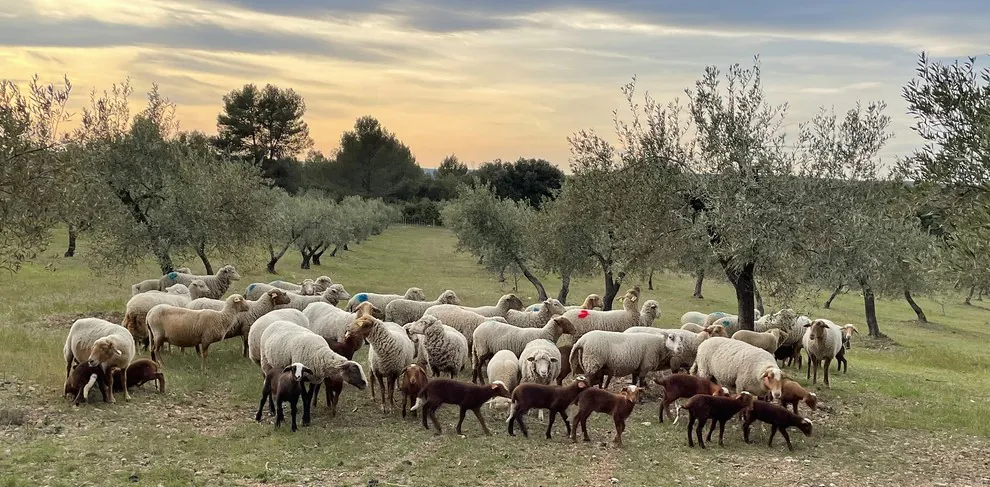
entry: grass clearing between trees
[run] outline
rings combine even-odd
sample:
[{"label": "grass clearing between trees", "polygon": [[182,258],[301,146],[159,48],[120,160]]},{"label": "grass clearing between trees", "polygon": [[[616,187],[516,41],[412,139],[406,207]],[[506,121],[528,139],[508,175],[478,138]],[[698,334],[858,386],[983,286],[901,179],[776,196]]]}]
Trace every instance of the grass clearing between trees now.
[{"label": "grass clearing between trees", "polygon": [[[494,436],[486,439],[471,414],[465,421],[465,438],[455,435],[456,408],[447,405],[438,412],[445,432],[439,437],[422,428],[418,419],[382,414],[365,392],[346,385],[336,418],[331,419],[322,404],[314,410],[313,425],[292,435],[287,426],[275,432],[266,412],[262,425],[254,422],[262,382],[258,367],[240,355],[240,339],[213,345],[204,374],[194,352],[164,354],[167,394],[159,395],[147,384],[127,403],[104,405],[95,391],[90,404],[75,408],[61,394],[64,376],[62,345],[73,319],[97,315],[119,323],[133,283],[159,274],[153,261],[119,274],[96,272],[87,266],[88,242],[81,237],[77,258],[61,258],[62,233],[42,258],[0,278],[0,486],[41,485],[118,485],[134,481],[139,485],[366,485],[374,478],[382,485],[608,485],[613,477],[622,485],[990,485],[990,405],[990,302],[966,306],[955,297],[944,305],[918,297],[932,323],[920,326],[904,300],[877,302],[881,329],[891,341],[876,341],[854,336],[847,374],[832,372],[833,389],[809,388],[819,394],[820,409],[810,414],[816,429],[810,439],[792,430],[793,453],[777,435],[772,450],[765,445],[769,428],[754,427],[754,444],[744,444],[738,421],[727,426],[725,448],[689,449],[686,443],[686,413],[676,425],[658,423],[655,389],[629,419],[622,450],[606,445],[614,434],[610,417],[595,414],[589,422],[592,443],[571,444],[559,422],[551,441],[543,440],[541,422],[528,417],[532,438],[506,436],[504,419],[484,409]],[[503,287],[469,255],[454,253],[454,235],[441,228],[397,226],[306,271],[298,270],[299,253],[291,253],[279,263],[280,279],[294,280],[328,274],[351,291],[402,291],[413,285],[424,289],[431,300],[445,289],[454,289],[466,305],[491,304],[512,286]],[[703,302],[692,298],[692,277],[657,274],[654,291],[644,291],[643,299],[657,299],[663,312],[655,326],[676,327],[687,310],[735,310],[734,293],[720,278],[706,281]],[[864,332],[861,296],[852,292],[837,298],[831,310],[803,308],[802,313],[856,325]],[[240,293],[248,283],[274,279],[264,274],[265,254],[254,251],[231,263],[213,257],[214,264],[235,263],[242,277],[233,290]],[[569,301],[575,303],[591,292],[602,293],[600,277],[572,280]],[[518,294],[529,304],[536,299],[531,284],[520,278]],[[560,283],[549,278],[542,280],[553,295]],[[805,370],[784,369],[805,384]],[[198,259],[180,263],[202,271]],[[366,365],[367,346],[355,358]]]}]

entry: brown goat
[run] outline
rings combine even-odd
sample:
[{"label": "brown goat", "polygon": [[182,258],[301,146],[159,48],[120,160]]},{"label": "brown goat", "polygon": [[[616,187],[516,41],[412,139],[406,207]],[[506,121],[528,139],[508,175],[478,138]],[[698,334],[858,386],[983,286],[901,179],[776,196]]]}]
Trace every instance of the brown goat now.
[{"label": "brown goat", "polygon": [[411,409],[411,411],[423,408],[422,421],[423,427],[427,429],[427,416],[432,421],[437,435],[443,434],[435,413],[442,404],[455,404],[459,406],[459,420],[456,427],[457,434],[461,434],[461,427],[468,409],[474,412],[487,436],[491,435],[480,410],[484,403],[496,396],[511,397],[504,385],[499,382],[487,385],[480,385],[449,379],[434,379],[429,381],[418,397],[416,403]]},{"label": "brown goat", "polygon": [[[661,379],[654,379],[654,381],[663,388],[663,399],[659,408],[659,421],[663,424],[665,412],[669,413],[669,404],[676,404],[676,399],[690,398],[698,394],[721,396],[729,395],[727,389],[707,379],[688,374],[676,373]],[[674,422],[676,423],[680,407],[678,406],[674,413]]]},{"label": "brown goat", "polygon": [[[425,388],[428,382],[428,378],[425,370],[417,364],[411,364],[404,369],[399,379],[399,389],[402,394],[402,407],[401,414],[404,419],[406,416],[406,411],[407,401],[412,405]],[[411,412],[415,416],[416,412]]]},{"label": "brown goat", "polygon": [[560,361],[560,372],[556,378],[556,382],[558,386],[562,385],[563,380],[569,375],[571,374],[571,368],[570,361],[567,359],[570,355],[573,345],[569,345],[565,346],[557,346],[563,360]]},{"label": "brown goat", "polygon": [[757,420],[771,425],[771,431],[768,446],[772,447],[773,437],[779,429],[786,442],[789,450],[793,450],[787,431],[788,427],[798,427],[806,436],[810,436],[812,432],[812,422],[808,419],[790,412],[786,408],[762,401],[756,401],[752,406],[744,411],[745,421],[743,425],[744,440],[749,443],[750,425]]},{"label": "brown goat", "polygon": [[[133,387],[139,387],[145,383],[152,381],[156,381],[157,388],[159,393],[165,393],[165,382],[164,375],[159,369],[158,364],[149,359],[139,359],[130,363],[127,367],[126,387],[129,389]],[[113,368],[112,373],[113,385],[112,390],[115,392],[123,392],[125,383],[122,371],[118,368]]]},{"label": "brown goat", "polygon": [[798,402],[804,402],[810,409],[815,410],[817,407],[817,395],[806,390],[798,383],[789,379],[784,379],[781,384],[781,396],[779,399],[782,406],[786,406],[791,405],[795,414],[798,414]]},{"label": "brown goat", "polygon": [[519,426],[524,436],[528,437],[528,432],[522,418],[528,410],[535,408],[548,408],[550,415],[545,437],[550,440],[552,427],[557,413],[561,416],[566,428],[566,435],[570,437],[571,427],[566,412],[569,405],[573,404],[578,395],[589,387],[589,382],[583,375],[579,375],[569,386],[556,386],[533,383],[522,383],[512,391],[512,401],[508,421],[508,432],[509,436],[515,436],[513,425],[515,421]]},{"label": "brown goat", "polygon": [[88,402],[88,392],[94,385],[98,386],[105,402],[110,403],[110,389],[112,386],[112,378],[106,374],[102,366],[98,364],[92,365],[87,362],[83,362],[73,367],[70,373],[66,378],[64,385],[64,391],[63,395],[69,395],[74,396],[73,404],[77,405],[84,402]]},{"label": "brown goat", "polygon": [[[708,435],[708,441],[710,442],[715,426],[719,424],[719,445],[723,446],[723,439],[725,422],[744,409],[752,407],[755,397],[751,393],[744,391],[742,393],[730,397],[712,396],[701,394],[693,396],[683,407],[689,411],[689,422],[687,430],[689,447],[694,447],[692,436],[692,429],[694,429],[700,446],[704,449],[703,430],[709,418],[712,422]],[[697,426],[695,430],[696,420]]]},{"label": "brown goat", "polygon": [[590,441],[587,429],[587,418],[594,412],[604,413],[612,416],[616,431],[616,435],[613,441],[616,446],[623,447],[621,437],[625,427],[625,422],[638,400],[640,388],[634,385],[627,385],[617,395],[600,388],[587,388],[575,398],[574,402],[578,405],[579,409],[574,420],[574,426],[571,431],[571,440],[576,442],[577,429],[581,427],[583,434],[583,441]]}]

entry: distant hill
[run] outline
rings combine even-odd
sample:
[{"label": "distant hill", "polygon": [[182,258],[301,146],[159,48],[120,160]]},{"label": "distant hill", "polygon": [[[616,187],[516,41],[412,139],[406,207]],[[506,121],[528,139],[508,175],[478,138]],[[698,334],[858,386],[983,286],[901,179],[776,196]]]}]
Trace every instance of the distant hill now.
[{"label": "distant hill", "polygon": [[434,176],[435,173],[437,169],[435,168],[425,168],[424,166],[423,170],[426,175],[431,177]]}]

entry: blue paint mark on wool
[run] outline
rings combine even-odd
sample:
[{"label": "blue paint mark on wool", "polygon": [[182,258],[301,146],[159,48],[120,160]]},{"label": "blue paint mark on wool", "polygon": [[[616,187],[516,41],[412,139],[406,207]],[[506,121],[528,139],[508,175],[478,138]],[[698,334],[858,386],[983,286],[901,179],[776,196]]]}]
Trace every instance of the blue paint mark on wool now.
[{"label": "blue paint mark on wool", "polygon": [[358,304],[359,303],[367,302],[368,298],[367,294],[361,293],[356,296]]},{"label": "blue paint mark on wool", "polygon": [[168,278],[173,280],[176,279],[176,278],[178,274],[175,272],[171,272],[168,274]]},{"label": "blue paint mark on wool", "polygon": [[535,312],[539,312],[541,308],[539,306],[535,306],[537,307],[534,307],[532,311]]},{"label": "blue paint mark on wool", "polygon": [[247,289],[248,292],[254,291],[253,290],[256,286],[256,284],[250,284]]},{"label": "blue paint mark on wool", "polygon": [[713,312],[715,313],[711,313],[716,317],[721,317],[726,316],[726,313],[722,312]]}]

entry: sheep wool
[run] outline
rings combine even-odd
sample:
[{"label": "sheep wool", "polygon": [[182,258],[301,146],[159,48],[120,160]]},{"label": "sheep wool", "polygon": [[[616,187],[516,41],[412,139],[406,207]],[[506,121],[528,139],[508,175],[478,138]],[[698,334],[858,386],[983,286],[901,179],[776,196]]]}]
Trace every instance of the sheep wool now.
[{"label": "sheep wool", "polygon": [[164,343],[185,347],[200,346],[201,370],[204,370],[210,344],[220,341],[235,324],[238,314],[249,311],[247,302],[241,295],[233,294],[227,298],[222,312],[209,309],[201,310],[192,310],[165,304],[154,307],[147,315],[147,322],[152,341],[151,354],[153,360],[160,363],[158,353]]},{"label": "sheep wool", "polygon": [[332,305],[335,305],[342,300],[350,298],[350,295],[341,284],[333,284],[320,295],[312,296],[306,296],[288,292],[287,294],[290,300],[288,307],[302,311],[310,304],[318,302],[326,302]]},{"label": "sheep wool", "polygon": [[604,308],[604,300],[600,295],[592,293],[588,295],[582,304],[578,306],[566,306],[565,309],[570,310],[574,309],[601,310]]},{"label": "sheep wool", "polygon": [[464,307],[464,309],[474,312],[485,317],[505,316],[509,310],[514,310],[518,311],[523,309],[524,303],[514,294],[507,294],[500,297],[496,305],[492,306],[470,307]]},{"label": "sheep wool", "polygon": [[[259,299],[252,301],[245,301],[248,305],[248,311],[237,314],[235,323],[225,336],[225,339],[241,335],[243,344],[242,354],[247,358],[249,349],[248,337],[251,326],[255,321],[278,307],[289,303],[289,299],[285,291],[278,289],[272,289],[262,295]],[[186,307],[190,309],[211,309],[217,311],[223,311],[226,301],[201,298],[192,301]]]},{"label": "sheep wool", "polygon": [[776,351],[780,344],[786,336],[785,332],[779,329],[772,329],[765,332],[758,332],[746,330],[740,330],[734,333],[731,337],[733,339],[743,341],[757,347],[772,353]]},{"label": "sheep wool", "polygon": [[711,379],[723,386],[733,388],[738,392],[746,391],[760,397],[772,392],[774,398],[779,398],[780,390],[781,373],[773,354],[744,342],[722,337],[712,337],[699,344],[695,364],[692,368],[691,373],[703,378]]},{"label": "sheep wool", "polygon": [[707,314],[695,311],[690,311],[682,315],[680,323],[683,325],[688,324],[694,324],[699,325],[703,324],[706,318],[707,318]]},{"label": "sheep wool", "polygon": [[640,311],[640,326],[652,326],[654,322],[661,314],[658,302],[654,300],[647,300],[643,305]]},{"label": "sheep wool", "polygon": [[318,302],[308,305],[302,312],[310,322],[307,327],[330,342],[342,342],[348,326],[360,316],[368,315],[378,318],[384,317],[382,312],[369,303],[363,303],[356,308],[354,312],[348,312],[326,302]]},{"label": "sheep wool", "polygon": [[[373,317],[366,316],[357,320],[349,327],[349,331],[357,330],[364,334],[370,346],[368,354],[369,371],[372,376],[372,381],[377,380],[381,388],[383,413],[386,409],[385,402],[385,391],[389,391],[390,403],[394,405],[394,395],[395,384],[398,378],[403,372],[406,366],[413,362],[415,353],[415,345],[402,327],[396,324],[379,320]],[[384,379],[388,379],[388,387],[383,383]],[[372,395],[374,399],[374,388],[372,384]]]},{"label": "sheep wool", "polygon": [[544,326],[553,316],[562,315],[567,311],[558,300],[550,298],[542,302],[542,307],[534,313],[532,312],[509,310],[505,316],[506,322],[514,326],[522,328],[539,328]]},{"label": "sheep wool", "polygon": [[561,365],[561,354],[555,343],[545,339],[537,339],[529,342],[525,347],[519,357],[519,365],[521,377],[520,382],[525,383],[535,383],[547,385],[551,384],[560,373]]},{"label": "sheep wool", "polygon": [[[71,373],[73,362],[82,363],[86,361],[92,361],[94,366],[97,362],[102,366],[104,371],[108,372],[115,367],[125,370],[123,377],[126,382],[126,368],[136,354],[133,336],[126,328],[101,319],[93,318],[83,318],[74,322],[70,328],[63,349],[63,353],[66,364],[66,378]],[[130,400],[130,394],[125,390],[125,400]],[[111,390],[110,401],[115,402]]]},{"label": "sheep wool", "polygon": [[240,280],[240,276],[233,265],[226,265],[217,271],[216,275],[210,276],[199,276],[181,273],[174,271],[164,275],[160,279],[160,289],[164,289],[174,284],[179,283],[184,284],[188,286],[193,280],[202,280],[210,291],[204,297],[216,299],[221,299],[229,288],[233,281]]},{"label": "sheep wool", "polygon": [[804,325],[805,332],[802,341],[802,345],[806,350],[809,357],[808,378],[810,379],[814,368],[815,382],[817,382],[817,369],[820,362],[824,361],[824,378],[826,386],[830,386],[828,370],[831,362],[842,349],[842,329],[830,320],[824,319],[817,319]]},{"label": "sheep wool", "polygon": [[472,352],[472,357],[474,366],[473,375],[473,380],[481,379],[482,367],[498,350],[509,350],[520,356],[528,343],[537,339],[544,339],[554,342],[564,333],[574,333],[574,325],[564,317],[556,317],[551,319],[541,328],[522,328],[509,324],[492,321],[487,321],[478,326],[474,333],[474,346]]},{"label": "sheep wool", "polygon": [[269,326],[277,321],[287,321],[308,329],[310,325],[309,321],[305,315],[300,311],[295,309],[287,308],[273,311],[264,315],[256,320],[251,326],[248,334],[249,358],[257,364],[261,364],[261,338],[263,333]]},{"label": "sheep wool", "polygon": [[403,295],[393,294],[383,294],[367,292],[356,293],[348,302],[346,310],[353,312],[357,305],[364,302],[370,302],[376,307],[384,311],[390,302],[399,299],[404,299],[414,301],[426,301],[425,291],[417,287],[410,287]]},{"label": "sheep wool", "polygon": [[602,311],[588,310],[574,310],[568,311],[563,315],[575,325],[575,338],[579,338],[583,334],[593,330],[621,332],[630,327],[640,325],[639,298],[639,292],[634,288],[625,293],[622,299],[623,305],[623,310]]},{"label": "sheep wool", "polygon": [[573,347],[569,358],[572,373],[586,375],[592,384],[600,384],[606,374],[616,377],[632,375],[635,384],[648,372],[660,370],[670,365],[670,355],[681,350],[681,338],[672,334],[632,333],[592,330],[578,338]]},{"label": "sheep wool", "polygon": [[406,299],[397,299],[390,302],[385,306],[385,321],[396,323],[402,325],[413,322],[421,318],[429,307],[440,304],[450,304],[459,305],[460,301],[456,294],[451,290],[446,290],[434,301],[417,301]]},{"label": "sheep wool", "polygon": [[409,325],[408,331],[412,334],[423,335],[423,342],[428,359],[428,363],[434,377],[438,377],[443,373],[448,373],[452,379],[469,364],[469,360],[467,340],[458,330],[444,324],[438,319],[431,315],[424,315],[423,317]]},{"label": "sheep wool", "polygon": [[155,290],[159,290],[160,283],[160,279],[147,279],[135,284],[131,285],[132,296],[145,292]]},{"label": "sheep wool", "polygon": [[183,307],[194,299],[198,299],[208,293],[208,289],[202,280],[194,280],[188,287],[183,284],[176,284],[169,287],[165,292],[159,291],[150,291],[131,296],[126,305],[122,326],[128,329],[134,338],[136,343],[142,343],[146,350],[150,343],[146,321],[147,314],[155,306],[161,304],[168,304]]},{"label": "sheep wool", "polygon": [[267,326],[261,337],[260,363],[263,374],[272,369],[280,370],[294,363],[301,363],[312,370],[311,384],[321,384],[327,377],[340,377],[359,388],[363,388],[368,383],[363,368],[355,362],[348,360],[332,351],[324,339],[311,331],[294,323],[286,321],[276,321]]},{"label": "sheep wool", "polygon": [[[701,342],[698,338],[698,334],[684,329],[666,329],[638,326],[627,329],[622,333],[648,333],[665,337],[669,335],[679,336],[681,345],[680,350],[669,354],[669,364],[661,364],[661,370],[669,368],[671,371],[676,372],[680,369],[688,370],[694,363],[697,351],[697,347]],[[708,337],[706,333],[705,338]]]},{"label": "sheep wool", "polygon": [[452,327],[461,333],[467,339],[469,350],[473,347],[473,335],[476,328],[482,323],[489,320],[499,321],[504,323],[507,321],[502,317],[486,317],[462,307],[456,305],[444,304],[431,306],[424,314],[433,316],[440,320],[443,324]]},{"label": "sheep wool", "polygon": [[520,382],[521,374],[519,360],[515,354],[509,350],[500,350],[490,359],[487,368],[488,381],[491,383],[498,381],[502,382],[505,387],[511,393]]}]

